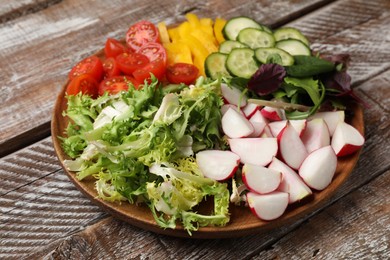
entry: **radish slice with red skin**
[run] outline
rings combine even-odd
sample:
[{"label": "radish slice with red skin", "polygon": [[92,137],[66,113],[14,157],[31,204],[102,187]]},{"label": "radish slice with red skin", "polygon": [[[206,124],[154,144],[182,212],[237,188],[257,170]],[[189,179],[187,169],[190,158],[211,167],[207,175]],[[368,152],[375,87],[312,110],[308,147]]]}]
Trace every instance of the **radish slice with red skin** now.
[{"label": "radish slice with red skin", "polygon": [[196,161],[200,169],[204,176],[214,180],[220,181],[228,179],[232,177],[237,170],[240,162],[240,159],[238,155],[234,153],[229,151],[215,150],[206,150],[196,153]]},{"label": "radish slice with red skin", "polygon": [[333,134],[339,122],[344,122],[345,120],[345,112],[342,110],[338,111],[320,112],[318,112],[316,113],[309,118],[309,119],[320,118],[324,119],[327,125],[329,130],[330,136],[333,136]]},{"label": "radish slice with red skin", "polygon": [[351,154],[355,152],[362,147],[365,141],[364,137],[360,133],[357,129],[350,125],[344,122],[340,122],[337,126],[334,133],[333,137],[331,141],[331,145],[335,152],[337,156],[345,156]]},{"label": "radish slice with red skin", "polygon": [[250,135],[254,132],[254,128],[247,118],[235,110],[231,108],[229,108],[223,116],[222,119],[222,128],[224,133],[230,138],[239,138],[246,137]]},{"label": "radish slice with red skin", "polygon": [[242,108],[242,110],[246,117],[248,118],[252,117],[252,116],[255,112],[260,110],[259,106],[256,105],[252,103],[247,103],[247,105],[246,106]]},{"label": "radish slice with red skin", "polygon": [[299,201],[308,196],[312,194],[311,190],[297,173],[287,165],[281,161],[274,157],[271,163],[267,168],[273,169],[282,173],[282,181],[280,185],[277,190],[289,193],[289,204]]},{"label": "radish slice with red skin", "polygon": [[266,118],[272,121],[277,121],[284,120],[286,119],[284,110],[283,109],[271,107],[266,106],[261,110],[261,114]]},{"label": "radish slice with red skin", "polygon": [[228,139],[231,151],[237,154],[240,158],[242,163],[249,163],[257,165],[265,166],[269,164],[274,156],[276,156],[278,150],[277,139],[275,138],[236,138],[234,139]]},{"label": "radish slice with red skin", "polygon": [[223,106],[222,104],[221,110],[222,116],[226,113],[229,108],[231,108],[235,110],[245,116],[245,115],[237,106],[230,104],[224,104]]},{"label": "radish slice with red skin", "polygon": [[288,205],[289,197],[288,193],[275,191],[267,194],[259,194],[252,192],[247,192],[247,198],[248,204],[250,208],[254,215],[263,220],[270,221],[278,218],[283,215]]},{"label": "radish slice with red skin", "polygon": [[292,123],[288,122],[285,128],[279,133],[278,138],[280,155],[285,162],[293,169],[298,169],[303,161],[307,156],[308,154],[306,149],[297,132],[291,124]]},{"label": "radish slice with red skin", "polygon": [[315,150],[328,145],[330,144],[330,136],[328,128],[325,122],[322,118],[317,118],[308,122],[307,125],[306,129],[304,133],[301,138],[309,154]]},{"label": "radish slice with red skin", "polygon": [[303,162],[299,170],[299,174],[308,186],[317,190],[322,190],[326,188],[331,182],[335,173],[337,165],[337,157],[334,151],[331,146],[326,146],[311,152]]},{"label": "radish slice with red skin", "polygon": [[242,95],[242,92],[238,89],[232,86],[229,86],[223,83],[221,85],[221,89],[222,95],[224,99],[228,104],[232,104],[241,107],[243,107],[247,105],[247,97],[244,95]]},{"label": "radish slice with red skin", "polygon": [[269,193],[276,190],[279,186],[281,182],[282,178],[281,172],[261,166],[246,163],[242,168],[242,179],[244,183],[248,189],[254,192],[261,194]]}]

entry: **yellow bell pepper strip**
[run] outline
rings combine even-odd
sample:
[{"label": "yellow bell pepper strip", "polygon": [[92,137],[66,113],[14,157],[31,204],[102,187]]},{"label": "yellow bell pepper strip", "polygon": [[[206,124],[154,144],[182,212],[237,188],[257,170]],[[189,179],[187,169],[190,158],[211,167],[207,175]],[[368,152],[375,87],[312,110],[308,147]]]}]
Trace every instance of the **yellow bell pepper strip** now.
[{"label": "yellow bell pepper strip", "polygon": [[160,36],[161,43],[170,43],[170,40],[167,28],[165,24],[165,22],[159,22],[157,26]]},{"label": "yellow bell pepper strip", "polygon": [[[213,26],[213,22],[211,18],[204,18],[200,19],[200,29],[204,32],[211,36],[213,37],[211,38],[215,38],[214,35]],[[214,42],[217,43],[217,41]]]},{"label": "yellow bell pepper strip", "polygon": [[190,34],[193,36],[200,41],[200,42],[203,46],[208,52],[208,54],[219,51],[218,50],[218,48],[214,42],[214,37],[210,36],[211,35],[206,34],[201,30],[195,30]]},{"label": "yellow bell pepper strip", "polygon": [[227,21],[223,19],[219,18],[216,18],[214,25],[214,34],[219,44],[225,41],[222,31]]},{"label": "yellow bell pepper strip", "polygon": [[200,24],[201,26],[199,19],[195,14],[191,13],[187,13],[185,16],[187,19],[192,28],[200,28]]},{"label": "yellow bell pepper strip", "polygon": [[170,65],[177,63],[184,63],[193,64],[191,52],[190,48],[184,43],[180,42],[175,42],[173,43],[164,43],[163,45],[167,52],[167,64]]},{"label": "yellow bell pepper strip", "polygon": [[170,38],[172,42],[176,42],[180,41],[180,36],[179,31],[177,26],[176,28],[174,28],[168,29],[168,33]]}]

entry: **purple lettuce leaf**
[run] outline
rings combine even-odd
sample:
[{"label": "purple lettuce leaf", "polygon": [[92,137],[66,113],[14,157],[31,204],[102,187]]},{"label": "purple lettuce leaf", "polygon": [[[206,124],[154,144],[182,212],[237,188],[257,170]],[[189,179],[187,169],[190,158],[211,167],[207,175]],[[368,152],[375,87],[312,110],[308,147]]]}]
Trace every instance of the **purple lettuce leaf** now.
[{"label": "purple lettuce leaf", "polygon": [[272,93],[278,89],[281,85],[285,76],[286,76],[286,71],[284,67],[278,64],[274,64],[270,63],[271,64],[262,64],[252,77],[250,79],[248,83],[248,88],[256,93],[261,96],[264,96]]}]

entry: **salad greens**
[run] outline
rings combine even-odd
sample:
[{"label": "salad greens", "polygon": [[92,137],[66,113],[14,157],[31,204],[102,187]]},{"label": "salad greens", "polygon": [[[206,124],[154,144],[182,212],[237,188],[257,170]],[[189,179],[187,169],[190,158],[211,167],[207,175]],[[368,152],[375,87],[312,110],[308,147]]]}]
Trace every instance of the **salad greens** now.
[{"label": "salad greens", "polygon": [[[224,149],[226,145],[220,133],[221,115],[220,108],[223,103],[220,93],[220,81],[211,81],[200,77],[195,84],[188,87],[174,85],[162,88],[157,79],[153,78],[150,84],[145,83],[142,89],[136,90],[130,82],[128,91],[113,95],[106,94],[95,100],[88,96],[80,94],[67,96],[68,106],[63,115],[69,117],[70,121],[62,142],[65,153],[73,159],[63,161],[69,171],[75,171],[77,179],[95,178],[98,197],[108,201],[128,201],[132,203],[145,202],[150,208],[158,224],[165,228],[175,228],[177,221],[181,221],[184,227],[190,233],[204,225],[225,225],[229,220],[228,206],[229,202],[229,193],[227,185],[204,177],[200,171],[192,155],[200,150],[216,148]],[[210,214],[198,214],[193,208],[210,196],[214,198],[214,208]]]}]

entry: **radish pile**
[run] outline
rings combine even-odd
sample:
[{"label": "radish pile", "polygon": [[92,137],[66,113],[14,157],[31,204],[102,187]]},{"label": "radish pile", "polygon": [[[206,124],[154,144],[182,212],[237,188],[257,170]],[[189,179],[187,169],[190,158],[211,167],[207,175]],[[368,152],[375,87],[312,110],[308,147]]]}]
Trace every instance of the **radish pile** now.
[{"label": "radish pile", "polygon": [[227,138],[231,151],[209,150],[196,153],[196,159],[200,169],[206,177],[220,181],[225,181],[233,177],[233,186],[235,186],[236,181],[244,183],[239,187],[233,187],[233,193],[232,198],[238,195],[250,208],[257,217],[264,220],[272,220],[282,216],[289,204],[295,203],[312,194],[312,190],[323,191],[331,182],[337,169],[337,157],[352,154],[364,144],[364,137],[355,128],[344,121],[344,111],[326,112],[319,112],[307,119],[301,120],[286,120],[284,111],[278,108],[268,107],[260,107],[248,102],[239,89],[222,84],[221,91],[226,104],[222,108],[222,129]]}]

